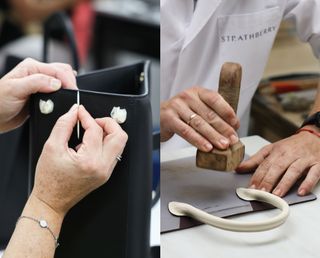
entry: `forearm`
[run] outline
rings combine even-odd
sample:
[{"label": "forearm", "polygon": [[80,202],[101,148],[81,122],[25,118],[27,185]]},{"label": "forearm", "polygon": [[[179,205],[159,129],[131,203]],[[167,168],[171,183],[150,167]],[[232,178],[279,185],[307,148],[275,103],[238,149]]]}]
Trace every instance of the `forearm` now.
[{"label": "forearm", "polygon": [[[45,258],[54,257],[56,246],[55,239],[47,228],[41,228],[38,222],[28,219],[20,219],[17,224],[14,232],[4,254],[3,258],[17,258],[21,257],[28,258]],[[46,204],[35,197],[36,196],[31,195],[21,215],[29,217],[39,220],[45,220],[55,236],[59,235],[64,215],[56,213],[55,211]]]}]

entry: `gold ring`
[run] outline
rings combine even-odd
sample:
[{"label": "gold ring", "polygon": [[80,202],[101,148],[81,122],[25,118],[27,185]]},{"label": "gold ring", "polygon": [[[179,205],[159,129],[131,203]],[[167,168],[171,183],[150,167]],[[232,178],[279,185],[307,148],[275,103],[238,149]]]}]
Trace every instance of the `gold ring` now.
[{"label": "gold ring", "polygon": [[193,119],[198,115],[194,113],[194,114],[191,115],[187,123],[189,126],[192,120]]}]

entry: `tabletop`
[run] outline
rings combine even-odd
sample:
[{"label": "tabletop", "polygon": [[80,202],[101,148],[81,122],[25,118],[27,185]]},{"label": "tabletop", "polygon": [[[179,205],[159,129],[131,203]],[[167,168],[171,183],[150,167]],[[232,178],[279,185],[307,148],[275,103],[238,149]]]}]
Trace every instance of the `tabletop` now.
[{"label": "tabletop", "polygon": [[[169,233],[161,234],[161,258],[174,258],[178,257],[189,258],[193,258],[197,257],[202,258],[249,258],[253,257],[266,258],[278,258],[286,256],[292,258],[303,258],[319,257],[320,249],[318,232],[320,232],[320,200],[298,204],[290,207],[290,215],[286,222],[281,226],[270,231],[245,233],[241,232],[231,232],[211,227],[207,225],[203,225],[188,229]],[[258,136],[251,136],[240,139],[246,145],[246,154],[252,155],[269,142]],[[161,162],[163,162],[188,157],[195,156],[196,149],[192,147],[174,152],[161,152]],[[273,216],[279,212],[276,210],[265,211],[241,215],[233,216],[232,219],[243,220],[247,221],[256,220]],[[319,185],[313,192],[318,196],[320,193]]]}]

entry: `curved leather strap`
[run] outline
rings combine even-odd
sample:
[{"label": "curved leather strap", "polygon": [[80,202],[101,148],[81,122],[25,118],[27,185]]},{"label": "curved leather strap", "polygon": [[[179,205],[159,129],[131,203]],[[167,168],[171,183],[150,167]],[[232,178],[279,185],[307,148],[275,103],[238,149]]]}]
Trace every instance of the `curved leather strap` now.
[{"label": "curved leather strap", "polygon": [[64,32],[71,50],[72,57],[73,63],[73,69],[77,70],[78,72],[79,68],[79,61],[76,43],[72,24],[69,18],[66,14],[62,12],[59,12],[54,14],[46,21],[44,25],[43,58],[43,62],[48,62],[48,48],[49,40],[51,36],[53,30],[57,30],[58,29],[63,31]]},{"label": "curved leather strap", "polygon": [[178,216],[188,216],[203,223],[216,227],[227,230],[231,231],[246,232],[253,232],[270,230],[279,226],[285,222],[289,214],[289,207],[287,203],[281,198],[277,196],[267,192],[259,190],[253,189],[242,188],[238,188],[236,191],[237,195],[242,199],[246,201],[258,201],[268,203],[280,209],[281,213],[272,218],[260,221],[250,222],[242,221],[238,221],[227,219],[222,218],[212,215],[190,205],[185,203],[175,202],[170,202],[168,206],[169,210],[173,215]]}]

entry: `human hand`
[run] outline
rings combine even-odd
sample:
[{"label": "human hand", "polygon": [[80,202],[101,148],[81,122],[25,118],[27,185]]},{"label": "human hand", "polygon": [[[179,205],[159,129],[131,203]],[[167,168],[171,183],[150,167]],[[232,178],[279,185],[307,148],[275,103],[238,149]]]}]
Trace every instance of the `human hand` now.
[{"label": "human hand", "polygon": [[175,133],[179,135],[202,151],[208,152],[214,147],[221,149],[225,149],[231,145],[235,144],[239,140],[235,130],[239,128],[239,121],[231,106],[225,101],[221,95],[216,92],[200,87],[192,87],[182,92],[170,99],[161,103],[160,112],[161,136],[161,141],[163,142],[169,140]]},{"label": "human hand", "polygon": [[60,89],[61,87],[71,89],[77,89],[75,76],[72,68],[69,64],[55,63],[48,64],[39,62],[30,58],[27,58],[16,66],[13,70],[0,79],[0,132],[3,132],[11,130],[21,125],[28,118],[28,107],[27,102],[31,94],[38,92],[49,93]]},{"label": "human hand", "polygon": [[248,160],[241,163],[237,169],[237,173],[243,173],[256,169],[250,181],[250,186],[253,188],[265,190],[281,197],[285,196],[292,186],[296,183],[298,179],[304,176],[305,177],[298,189],[298,194],[303,196],[309,193],[316,185],[320,177],[320,138],[308,132],[303,131],[299,133],[270,145],[263,148]]},{"label": "human hand", "polygon": [[[67,113],[58,119],[44,147],[36,168],[35,182],[33,190],[31,195],[45,203],[58,213],[65,215],[69,209],[73,206],[89,193],[103,184],[109,179],[117,161],[117,156],[123,152],[127,139],[127,135],[113,119],[109,118],[93,119],[83,106],[74,105]],[[79,119],[84,130],[85,130],[82,142],[75,150],[68,147],[68,142],[70,138],[74,127]]]}]

